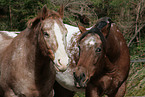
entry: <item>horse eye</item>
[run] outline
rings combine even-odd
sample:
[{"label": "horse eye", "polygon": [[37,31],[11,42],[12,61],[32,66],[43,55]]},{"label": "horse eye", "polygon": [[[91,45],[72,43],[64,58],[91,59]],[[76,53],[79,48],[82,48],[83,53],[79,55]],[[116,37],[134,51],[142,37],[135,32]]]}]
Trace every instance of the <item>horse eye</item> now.
[{"label": "horse eye", "polygon": [[102,51],[102,49],[100,47],[96,49],[97,54],[98,53]]},{"label": "horse eye", "polygon": [[49,37],[49,34],[47,32],[43,32],[43,33],[45,37]]}]

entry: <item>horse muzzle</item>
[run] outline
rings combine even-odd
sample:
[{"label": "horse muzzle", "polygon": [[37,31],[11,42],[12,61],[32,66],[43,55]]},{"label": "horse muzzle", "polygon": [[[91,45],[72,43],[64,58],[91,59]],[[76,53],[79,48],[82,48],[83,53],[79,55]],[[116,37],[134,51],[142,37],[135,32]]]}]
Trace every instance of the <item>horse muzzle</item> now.
[{"label": "horse muzzle", "polygon": [[60,62],[60,59],[58,59],[57,63],[55,65],[56,70],[59,72],[63,72],[67,70],[68,66],[68,65],[69,64],[65,65]]},{"label": "horse muzzle", "polygon": [[80,89],[81,88],[85,88],[86,87],[89,80],[84,73],[83,73],[78,76],[77,76],[75,72],[73,72],[74,79],[74,83],[76,87]]}]

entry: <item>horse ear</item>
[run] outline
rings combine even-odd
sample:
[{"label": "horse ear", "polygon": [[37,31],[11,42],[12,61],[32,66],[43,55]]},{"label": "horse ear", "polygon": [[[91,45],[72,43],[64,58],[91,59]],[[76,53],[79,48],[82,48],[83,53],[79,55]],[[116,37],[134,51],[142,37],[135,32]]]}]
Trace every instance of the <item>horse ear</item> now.
[{"label": "horse ear", "polygon": [[106,26],[101,29],[102,33],[103,33],[104,37],[107,37],[110,31],[110,24],[107,24]]},{"label": "horse ear", "polygon": [[87,31],[86,28],[85,28],[82,26],[81,26],[78,24],[79,29],[81,33],[85,33]]},{"label": "horse ear", "polygon": [[45,18],[48,14],[47,7],[48,6],[44,5],[41,12],[42,14],[43,19],[45,19]]},{"label": "horse ear", "polygon": [[107,37],[110,31],[111,27],[111,26],[113,22],[109,17],[105,17],[107,25],[102,28],[101,30],[104,36]]},{"label": "horse ear", "polygon": [[60,16],[62,19],[64,15],[64,6],[62,4],[60,8],[57,12],[61,15]]}]

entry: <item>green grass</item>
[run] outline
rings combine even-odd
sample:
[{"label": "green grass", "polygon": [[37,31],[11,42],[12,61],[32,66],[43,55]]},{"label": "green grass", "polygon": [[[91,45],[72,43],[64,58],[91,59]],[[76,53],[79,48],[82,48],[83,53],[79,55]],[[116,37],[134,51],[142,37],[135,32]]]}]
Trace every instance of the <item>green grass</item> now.
[{"label": "green grass", "polygon": [[142,65],[141,67],[140,64],[135,63],[131,65],[130,75],[129,76],[127,84],[127,89],[126,96],[145,96],[145,67]]}]

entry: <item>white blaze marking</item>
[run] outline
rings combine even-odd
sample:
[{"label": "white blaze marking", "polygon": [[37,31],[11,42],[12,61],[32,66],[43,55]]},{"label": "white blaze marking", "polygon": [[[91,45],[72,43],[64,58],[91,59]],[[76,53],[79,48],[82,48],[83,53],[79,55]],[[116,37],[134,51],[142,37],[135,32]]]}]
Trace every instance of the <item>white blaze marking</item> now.
[{"label": "white blaze marking", "polygon": [[63,36],[59,27],[57,23],[55,21],[54,26],[54,31],[56,38],[56,39],[58,43],[58,47],[55,53],[55,57],[54,62],[57,63],[58,61],[59,59],[60,61],[60,62],[62,65],[63,66],[59,69],[66,69],[68,62],[68,58],[65,48],[62,37],[63,37]]}]

